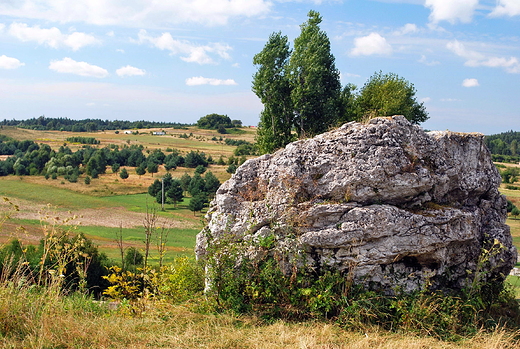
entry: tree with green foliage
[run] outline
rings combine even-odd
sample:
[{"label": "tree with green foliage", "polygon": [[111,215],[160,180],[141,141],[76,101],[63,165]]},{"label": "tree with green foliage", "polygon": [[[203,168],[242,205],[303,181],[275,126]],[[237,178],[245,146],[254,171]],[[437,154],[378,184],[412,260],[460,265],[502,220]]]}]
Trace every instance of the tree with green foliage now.
[{"label": "tree with green foliage", "polygon": [[[153,197],[156,197],[158,193],[160,193],[162,189],[162,184],[160,180],[158,179],[156,179],[148,188],[148,194]],[[161,200],[159,200],[158,203],[161,203]]]},{"label": "tree with green foliage", "polygon": [[319,25],[322,21],[320,14],[311,10],[308,14],[308,20],[300,26],[301,32],[294,42],[294,49],[289,61],[289,77],[291,84],[291,95],[295,117],[294,122],[299,137],[313,136],[327,131],[330,126],[335,125],[340,114],[340,95],[341,89],[340,74],[335,65],[335,59],[331,52],[330,42],[325,32],[320,29]]},{"label": "tree with green foliage", "polygon": [[143,161],[137,168],[136,166],[136,174],[140,176],[145,174],[146,172],[146,165]]},{"label": "tree with green foliage", "polygon": [[205,153],[197,151],[191,151],[185,156],[184,160],[185,166],[191,168],[195,168],[200,165],[206,167],[208,166],[208,162]]},{"label": "tree with green foliage", "polygon": [[511,155],[516,156],[518,151],[518,142],[515,138],[511,143],[510,145],[510,149]]},{"label": "tree with green foliage", "polygon": [[206,172],[206,167],[202,166],[203,165],[198,165],[195,170],[195,173],[202,174],[205,172]]},{"label": "tree with green foliage", "polygon": [[257,130],[257,144],[262,154],[271,153],[294,140],[292,132],[293,120],[294,116],[291,95],[291,86],[287,69],[291,53],[288,42],[287,36],[283,36],[280,32],[271,34],[268,41],[261,52],[255,55],[252,62],[258,67],[258,71],[253,75],[253,91],[260,99],[263,104],[264,108],[261,113],[259,126]]},{"label": "tree with green foliage", "polygon": [[144,262],[144,258],[142,254],[137,248],[133,247],[129,247],[126,251],[125,253],[124,260],[124,264],[125,268],[131,270],[135,270],[137,266],[142,266]]},{"label": "tree with green foliage", "polygon": [[203,178],[197,173],[195,173],[193,177],[192,177],[188,187],[188,191],[191,196],[194,197],[200,194],[205,193],[205,182]]},{"label": "tree with green foliage", "polygon": [[87,175],[84,180],[84,182],[86,185],[90,185],[91,181],[91,178]]},{"label": "tree with green foliage", "polygon": [[210,171],[209,171],[204,175],[205,188],[206,194],[207,192],[211,199],[212,198],[214,197],[217,191],[221,184],[217,177]]},{"label": "tree with green foliage", "polygon": [[187,192],[192,178],[191,177],[189,174],[185,173],[181,176],[180,181],[181,187],[185,193],[186,192]]},{"label": "tree with green foliage", "polygon": [[415,124],[426,121],[429,117],[423,102],[419,103],[415,98],[416,91],[414,85],[409,82],[405,79],[393,73],[384,74],[380,71],[370,77],[361,90],[357,100],[358,107],[362,115],[358,115],[359,119],[383,116],[403,115],[410,121]]},{"label": "tree with green foliage", "polygon": [[511,216],[515,217],[516,220],[517,218],[520,214],[520,210],[516,207],[514,207],[511,211]]},{"label": "tree with green foliage", "polygon": [[200,118],[197,122],[197,127],[204,129],[212,129],[217,130],[221,126],[225,128],[230,128],[234,127],[234,126],[230,118],[226,115],[221,115],[214,113]]},{"label": "tree with green foliage", "polygon": [[153,174],[158,172],[158,164],[153,161],[149,161],[146,168],[147,172],[152,174],[152,178],[153,176]]},{"label": "tree with green foliage", "polygon": [[195,212],[200,211],[204,208],[205,202],[206,204],[207,199],[204,194],[199,194],[193,197],[192,197],[188,206],[189,209],[194,212],[194,216],[195,214]]},{"label": "tree with green foliage", "polygon": [[111,167],[112,172],[114,173],[118,173],[120,169],[120,167],[121,167],[119,163],[115,162],[117,163],[113,163]]},{"label": "tree with green foliage", "polygon": [[166,197],[174,204],[174,207],[177,207],[177,203],[182,202],[184,197],[183,192],[180,181],[178,179],[174,179],[171,184],[170,187],[166,193]]},{"label": "tree with green foliage", "polygon": [[237,165],[233,163],[234,164],[231,164],[227,167],[226,172],[232,174],[234,174],[235,173],[237,169]]},{"label": "tree with green foliage", "polygon": [[129,176],[128,172],[125,167],[124,169],[123,167],[119,173],[120,178],[123,179],[123,180],[128,178]]}]

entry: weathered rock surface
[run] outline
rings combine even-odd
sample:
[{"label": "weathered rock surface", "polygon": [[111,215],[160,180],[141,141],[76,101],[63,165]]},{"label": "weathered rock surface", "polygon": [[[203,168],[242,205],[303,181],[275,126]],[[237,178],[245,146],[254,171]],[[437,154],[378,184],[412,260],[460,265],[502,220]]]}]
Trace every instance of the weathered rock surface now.
[{"label": "weathered rock surface", "polygon": [[266,155],[245,162],[231,178],[220,187],[207,215],[208,225],[197,237],[196,254],[203,259],[209,246],[225,238],[238,243],[258,241],[272,235],[273,247],[268,253],[264,248],[249,247],[246,252],[251,259],[270,253],[278,256],[283,270],[290,272],[293,266],[318,269],[327,266],[351,273],[355,281],[373,289],[381,289],[391,293],[397,288],[407,292],[429,285],[434,289],[460,289],[471,283],[474,277],[501,281],[513,267],[517,255],[506,220],[506,200],[498,191],[500,176],[492,162],[482,135],[447,132],[424,132],[420,127],[410,124],[402,115],[389,118],[376,118],[365,124],[351,122],[335,130],[310,139],[295,142],[271,155]]}]

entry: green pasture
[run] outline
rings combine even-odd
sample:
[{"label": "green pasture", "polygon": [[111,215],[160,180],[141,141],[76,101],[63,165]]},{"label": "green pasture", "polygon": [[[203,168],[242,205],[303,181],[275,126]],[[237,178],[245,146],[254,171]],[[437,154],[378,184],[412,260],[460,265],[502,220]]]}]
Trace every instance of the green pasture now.
[{"label": "green pasture", "polygon": [[516,299],[520,299],[520,277],[518,276],[509,275],[506,280],[507,283],[511,286],[514,293],[515,293],[515,297]]},{"label": "green pasture", "polygon": [[[169,247],[173,247],[177,249],[188,249],[193,251],[195,244],[195,236],[201,230],[197,229],[170,228],[168,231],[168,236],[165,245]],[[107,241],[115,241],[116,237],[120,230],[120,228],[93,226],[82,226],[78,228],[78,232],[83,232],[88,238],[93,239]],[[124,242],[144,243],[145,237],[144,227],[138,227],[136,228],[124,228],[121,230]]]},{"label": "green pasture", "polygon": [[6,180],[0,180],[0,196],[11,198],[15,198],[29,201],[33,203],[46,204],[50,204],[57,207],[58,209],[75,210],[89,208],[101,208],[106,206],[104,198],[89,196],[65,189],[31,183],[21,180]]},{"label": "green pasture", "polygon": [[56,207],[59,210],[69,210],[94,209],[116,207],[122,207],[130,211],[137,212],[146,212],[147,208],[157,207],[159,216],[175,215],[183,213],[190,221],[199,222],[201,218],[197,218],[194,214],[187,210],[189,204],[190,198],[186,198],[175,208],[171,205],[165,205],[165,212],[160,211],[160,206],[156,203],[154,198],[145,193],[141,194],[121,195],[99,197],[78,193],[67,189],[26,182],[22,180],[0,180],[0,196],[30,201],[31,203],[40,204],[49,204]]},{"label": "green pasture", "polygon": [[[105,253],[109,258],[117,261],[120,257],[120,252],[117,246],[116,239],[119,232],[122,233],[124,248],[134,246],[141,250],[144,248],[145,232],[143,227],[125,228],[118,228],[98,226],[77,226],[74,232],[83,234],[99,246],[99,251]],[[165,242],[167,250],[164,260],[166,262],[171,261],[177,256],[182,255],[193,256],[196,236],[200,229],[169,228]],[[30,231],[38,231],[42,228],[40,220],[26,219],[12,219],[11,222]],[[150,257],[152,262],[158,259],[158,255],[155,240],[151,243]],[[155,235],[151,238],[155,239]]]}]

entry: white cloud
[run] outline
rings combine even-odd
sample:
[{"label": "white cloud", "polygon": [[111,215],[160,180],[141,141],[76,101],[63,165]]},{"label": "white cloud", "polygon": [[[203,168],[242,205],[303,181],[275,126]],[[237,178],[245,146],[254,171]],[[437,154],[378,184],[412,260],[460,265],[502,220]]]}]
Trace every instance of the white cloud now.
[{"label": "white cloud", "polygon": [[265,0],[178,0],[160,1],[138,0],[127,1],[119,0],[77,0],[73,1],[55,0],[16,0],[16,1],[0,1],[0,15],[21,18],[41,19],[49,21],[65,23],[76,22],[81,22],[98,25],[120,25],[128,27],[162,27],[173,24],[193,22],[205,25],[222,25],[227,23],[230,18],[239,17],[253,17],[267,14],[273,5],[271,1]]},{"label": "white cloud", "polygon": [[209,85],[217,86],[222,85],[237,85],[237,83],[232,79],[228,79],[224,80],[211,78],[205,78],[201,76],[197,77],[194,77],[186,79],[186,85],[190,86]]},{"label": "white cloud", "polygon": [[85,46],[96,44],[100,42],[94,36],[79,32],[74,32],[68,35],[61,32],[58,28],[54,27],[49,29],[41,28],[37,25],[30,27],[26,24],[22,23],[12,23],[9,28],[9,34],[24,42],[31,41],[35,41],[41,45],[45,44],[53,48],[58,48],[64,46],[71,48],[74,52]]},{"label": "white cloud", "polygon": [[457,102],[461,101],[460,99],[450,98],[443,98],[445,99],[440,99],[440,101],[447,102]]},{"label": "white cloud", "polygon": [[357,74],[351,73],[341,73],[341,77],[345,76],[346,77],[352,77],[359,78],[362,76]]},{"label": "white cloud", "polygon": [[494,10],[491,12],[489,16],[494,17],[504,16],[508,16],[512,17],[513,16],[520,15],[520,1],[516,0],[497,0],[498,3]]},{"label": "white cloud", "polygon": [[433,61],[428,61],[427,57],[425,55],[421,55],[421,58],[417,61],[428,66],[432,66],[439,65],[440,63],[439,61],[431,60]]},{"label": "white cloud", "polygon": [[129,65],[127,65],[116,70],[116,74],[121,77],[130,76],[143,76],[146,74],[145,70],[140,69]]},{"label": "white cloud", "polygon": [[470,23],[480,0],[425,0],[425,6],[431,9],[431,13],[429,18],[432,23],[437,23],[441,21],[447,21],[453,24],[457,23],[459,21],[463,23]]},{"label": "white cloud", "polygon": [[94,45],[94,44],[98,44],[100,41],[95,38],[94,36],[88,34],[77,32],[75,32],[65,37],[64,44],[69,47],[74,51],[76,51],[85,46]]},{"label": "white cloud", "polygon": [[392,53],[392,47],[388,43],[384,37],[377,33],[372,33],[367,36],[356,38],[354,40],[354,47],[351,51],[351,55],[357,56],[362,55],[371,55],[375,54],[384,55],[388,55]]},{"label": "white cloud", "polygon": [[414,24],[408,23],[393,33],[394,35],[398,35],[399,36],[417,32],[418,30],[417,26]]},{"label": "white cloud", "polygon": [[216,61],[209,54],[225,59],[230,59],[229,53],[232,49],[231,47],[225,44],[217,43],[212,43],[205,45],[199,46],[184,40],[183,41],[174,39],[173,38],[170,33],[164,33],[160,36],[156,37],[149,36],[145,30],[140,30],[137,41],[139,44],[150,43],[157,48],[169,51],[173,55],[181,55],[181,59],[187,62],[194,62],[200,64],[216,64]]},{"label": "white cloud", "polygon": [[425,103],[427,103],[431,101],[431,98],[429,97],[423,97],[425,98],[421,98],[420,101],[420,102]]},{"label": "white cloud", "polygon": [[520,62],[517,57],[511,57],[507,58],[501,57],[493,57],[487,56],[479,52],[471,50],[466,48],[465,45],[457,40],[454,40],[447,43],[446,47],[451,51],[457,55],[466,59],[464,65],[472,67],[478,67],[482,66],[496,68],[503,68],[509,73],[520,73]]},{"label": "white cloud", "polygon": [[5,27],[5,24],[1,23],[0,24],[0,32],[4,32],[3,31]]},{"label": "white cloud", "polygon": [[25,65],[25,63],[21,63],[18,59],[3,55],[1,56],[0,57],[0,69],[16,69],[20,67]]},{"label": "white cloud", "polygon": [[51,61],[49,68],[50,69],[60,73],[68,73],[83,76],[90,77],[103,78],[108,76],[108,71],[100,67],[84,62],[79,62],[67,57],[60,61]]},{"label": "white cloud", "polygon": [[462,83],[462,86],[467,87],[475,87],[480,86],[478,80],[474,78],[466,78],[468,79],[464,79]]}]

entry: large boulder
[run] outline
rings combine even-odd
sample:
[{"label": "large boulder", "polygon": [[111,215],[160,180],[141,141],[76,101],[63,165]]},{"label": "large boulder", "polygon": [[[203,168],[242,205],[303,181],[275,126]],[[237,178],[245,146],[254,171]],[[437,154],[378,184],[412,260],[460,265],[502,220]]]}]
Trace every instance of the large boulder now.
[{"label": "large boulder", "polygon": [[[500,176],[492,162],[482,134],[468,134],[445,131],[425,132],[402,117],[376,118],[365,124],[353,122],[311,139],[297,141],[276,152],[245,162],[230,179],[221,186],[207,213],[208,224],[197,236],[196,255],[203,259],[210,248],[224,241],[243,246],[246,241],[248,247],[243,249],[243,256],[251,259],[275,256],[284,272],[289,273],[296,268],[336,268],[350,275],[354,281],[370,288],[392,293],[398,290],[408,292],[426,287],[433,289],[462,289],[474,282],[503,281],[515,263],[517,254],[507,225],[506,200],[499,192]],[[261,241],[270,240],[269,250]]]}]

